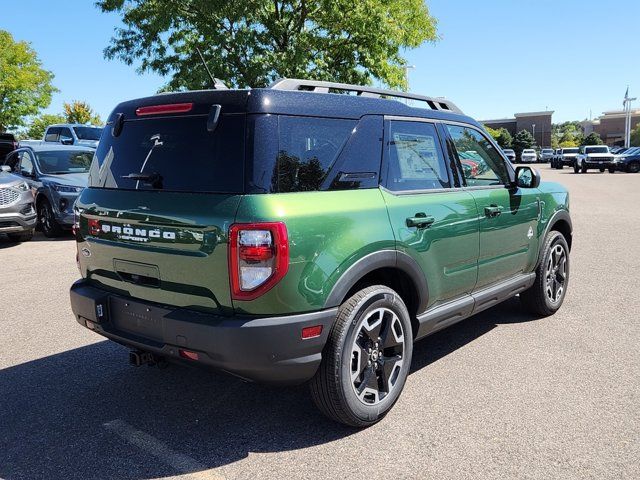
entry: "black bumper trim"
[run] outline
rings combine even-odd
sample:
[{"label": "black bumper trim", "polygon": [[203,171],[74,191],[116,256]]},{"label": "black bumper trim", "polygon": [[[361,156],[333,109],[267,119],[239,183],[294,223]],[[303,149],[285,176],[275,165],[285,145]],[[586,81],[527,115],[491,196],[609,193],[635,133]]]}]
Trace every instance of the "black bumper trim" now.
[{"label": "black bumper trim", "polygon": [[[321,354],[337,312],[337,308],[302,314],[262,318],[208,314],[188,309],[156,304],[114,294],[90,285],[84,280],[78,280],[70,289],[72,311],[80,324],[120,344],[146,351],[171,359],[180,360],[179,349],[199,352],[200,358],[196,363],[222,370],[251,381],[274,384],[301,384],[313,377],[321,361]],[[131,329],[118,327],[112,319],[123,318],[122,312],[109,311],[115,308],[122,309],[123,301],[132,305],[149,307],[149,317],[137,313],[125,320],[132,322]],[[319,337],[301,340],[301,328],[322,324],[322,333]],[[141,323],[152,323],[154,335],[148,335],[137,329]]]}]

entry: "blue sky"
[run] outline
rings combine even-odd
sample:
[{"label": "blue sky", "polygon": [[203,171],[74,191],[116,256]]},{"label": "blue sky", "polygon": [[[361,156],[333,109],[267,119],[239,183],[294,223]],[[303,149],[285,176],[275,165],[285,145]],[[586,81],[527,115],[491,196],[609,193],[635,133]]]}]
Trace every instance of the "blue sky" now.
[{"label": "blue sky", "polygon": [[[438,27],[441,41],[407,52],[409,63],[417,66],[410,73],[411,90],[420,93],[451,98],[464,112],[478,119],[510,117],[516,112],[536,111],[548,108],[555,111],[554,122],[588,118],[591,109],[594,117],[607,110],[620,108],[625,89],[629,84],[631,93],[640,97],[640,0],[587,1],[573,0],[428,0],[427,4],[439,23]],[[90,0],[73,0],[62,2],[59,8],[46,8],[42,0],[0,0],[0,4],[11,5],[0,18],[0,29],[9,30],[16,39],[30,41],[46,67],[55,74],[54,84],[61,90],[54,97],[48,112],[60,112],[64,101],[86,100],[105,118],[118,101],[153,94],[166,80],[152,73],[138,75],[134,68],[117,61],[104,60],[102,52],[119,22],[118,16],[100,13]],[[640,108],[640,101],[633,106]]]}]

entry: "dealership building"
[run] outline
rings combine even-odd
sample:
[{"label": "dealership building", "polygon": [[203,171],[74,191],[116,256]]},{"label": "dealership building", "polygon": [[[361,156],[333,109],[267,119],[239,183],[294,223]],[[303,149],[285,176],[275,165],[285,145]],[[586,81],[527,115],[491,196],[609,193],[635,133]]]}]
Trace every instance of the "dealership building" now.
[{"label": "dealership building", "polygon": [[514,118],[509,118],[490,120],[482,120],[481,123],[493,129],[505,128],[513,137],[518,132],[522,130],[528,130],[534,137],[536,144],[544,148],[551,146],[552,117],[553,111],[541,111],[539,112],[534,112],[518,113],[514,114]]},{"label": "dealership building", "polygon": [[[605,111],[601,116],[592,121],[582,122],[585,136],[595,131],[608,146],[620,146],[624,145],[625,117],[625,112],[622,110]],[[633,130],[640,122],[640,109],[631,110],[631,129]]]}]

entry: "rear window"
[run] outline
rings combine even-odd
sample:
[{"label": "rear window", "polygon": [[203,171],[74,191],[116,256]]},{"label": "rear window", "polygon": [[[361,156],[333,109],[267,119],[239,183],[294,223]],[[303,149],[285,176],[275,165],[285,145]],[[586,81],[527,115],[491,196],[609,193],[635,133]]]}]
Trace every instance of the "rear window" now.
[{"label": "rear window", "polygon": [[102,188],[227,193],[243,193],[245,114],[240,114],[221,115],[215,132],[207,131],[207,115],[196,115],[126,120],[118,137],[113,137],[111,124],[104,129],[89,175],[89,186]]}]

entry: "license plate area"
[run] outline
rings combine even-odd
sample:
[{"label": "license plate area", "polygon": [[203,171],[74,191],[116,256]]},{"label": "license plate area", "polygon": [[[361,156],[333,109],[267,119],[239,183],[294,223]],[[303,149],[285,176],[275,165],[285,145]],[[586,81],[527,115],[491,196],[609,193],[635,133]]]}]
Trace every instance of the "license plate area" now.
[{"label": "license plate area", "polygon": [[111,323],[116,330],[157,341],[163,341],[163,317],[170,311],[158,307],[117,297],[111,297],[109,310]]}]

